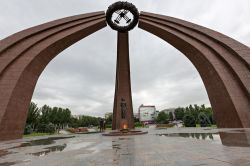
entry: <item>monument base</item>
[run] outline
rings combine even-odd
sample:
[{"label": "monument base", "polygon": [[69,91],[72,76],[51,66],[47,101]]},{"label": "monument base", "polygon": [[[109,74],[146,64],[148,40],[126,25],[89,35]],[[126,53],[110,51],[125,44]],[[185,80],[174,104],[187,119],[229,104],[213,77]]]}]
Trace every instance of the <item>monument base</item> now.
[{"label": "monument base", "polygon": [[146,134],[149,132],[145,131],[137,130],[132,129],[134,130],[126,129],[122,129],[120,130],[116,130],[106,133],[101,134],[104,136],[123,136],[138,135]]}]

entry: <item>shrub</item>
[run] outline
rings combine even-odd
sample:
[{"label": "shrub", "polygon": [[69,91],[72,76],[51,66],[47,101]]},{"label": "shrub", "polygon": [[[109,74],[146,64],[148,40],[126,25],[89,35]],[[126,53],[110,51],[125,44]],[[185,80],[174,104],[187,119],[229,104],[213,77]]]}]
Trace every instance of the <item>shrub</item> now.
[{"label": "shrub", "polygon": [[206,127],[211,126],[211,122],[210,122],[209,118],[205,113],[201,112],[198,116],[199,123],[201,127]]},{"label": "shrub", "polygon": [[54,125],[51,123],[50,123],[46,125],[46,131],[44,132],[48,133],[52,133],[51,134],[55,133],[56,129],[55,125]]},{"label": "shrub", "polygon": [[80,126],[76,123],[71,123],[70,125],[69,123],[69,127],[76,128]]},{"label": "shrub", "polygon": [[183,120],[185,127],[196,127],[196,124],[194,116],[191,114],[186,114],[185,116],[184,114]]},{"label": "shrub", "polygon": [[45,133],[54,133],[56,129],[55,130],[55,126],[51,123],[47,124],[42,123],[38,125],[37,130],[38,132]]},{"label": "shrub", "polygon": [[169,124],[158,124],[157,123],[156,128],[170,128],[175,126],[176,125],[171,123]]},{"label": "shrub", "polygon": [[105,127],[108,128],[112,128],[112,124],[106,124]]},{"label": "shrub", "polygon": [[144,126],[143,123],[139,122],[135,122],[134,126],[135,124],[135,127],[143,127]]},{"label": "shrub", "polygon": [[25,135],[30,134],[34,131],[33,130],[31,126],[32,125],[26,125],[24,131],[24,133]]},{"label": "shrub", "polygon": [[38,124],[37,128],[37,132],[39,132],[44,133],[46,129],[46,124],[45,123],[41,123],[39,124]]}]

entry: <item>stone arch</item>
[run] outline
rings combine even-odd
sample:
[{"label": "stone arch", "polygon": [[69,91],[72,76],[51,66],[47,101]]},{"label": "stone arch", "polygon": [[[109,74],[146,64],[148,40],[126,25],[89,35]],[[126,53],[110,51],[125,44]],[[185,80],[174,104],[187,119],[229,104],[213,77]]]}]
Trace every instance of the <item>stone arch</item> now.
[{"label": "stone arch", "polygon": [[182,20],[171,17],[144,12],[140,12],[139,27],[140,28],[147,31],[161,38],[183,53],[193,64],[199,73],[204,83],[206,89],[214,112],[218,127],[225,128],[233,128],[250,127],[250,48],[220,33],[198,25]]},{"label": "stone arch", "polygon": [[106,26],[105,13],[103,12],[93,12],[95,13],[84,14],[61,19],[47,23],[19,32],[0,41],[0,117],[0,140],[4,140],[21,138],[23,133],[29,105],[37,80],[44,69],[51,60],[62,51],[76,42]]},{"label": "stone arch", "polygon": [[[182,52],[194,65],[197,69],[203,81],[216,117],[218,127],[250,127],[250,48],[226,36],[212,30],[185,21],[170,17],[143,12],[141,12],[139,23],[139,27],[147,31],[152,33],[166,41]],[[103,11],[75,16],[69,17],[47,23],[19,32],[0,41],[0,136],[0,140],[5,140],[21,138],[23,133],[28,108],[36,83],[40,75],[48,63],[57,55],[66,48],[85,37],[106,26],[105,14]]]}]

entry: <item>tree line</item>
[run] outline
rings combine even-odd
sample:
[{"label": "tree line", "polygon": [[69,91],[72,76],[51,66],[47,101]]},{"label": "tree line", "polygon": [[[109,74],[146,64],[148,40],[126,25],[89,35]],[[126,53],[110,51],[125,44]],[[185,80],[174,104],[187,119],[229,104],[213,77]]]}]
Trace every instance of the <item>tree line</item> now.
[{"label": "tree line", "polygon": [[97,126],[99,125],[100,117],[95,117],[83,115],[76,117],[73,116],[68,108],[52,107],[45,105],[39,108],[34,102],[31,102],[29,108],[26,123],[24,134],[29,134],[32,132],[53,133],[62,129],[70,127],[76,128],[79,127],[84,127]]},{"label": "tree line", "polygon": [[[74,128],[81,127],[86,127],[99,126],[99,124],[101,117],[96,117],[83,115],[76,117],[73,116],[68,108],[52,107],[45,105],[39,108],[34,102],[31,102],[28,112],[24,134],[28,134],[32,132],[53,133],[62,129],[70,127]],[[187,107],[179,107],[174,110],[174,114],[171,112],[167,114],[165,112],[161,111],[155,121],[160,124],[166,124],[174,120],[181,120],[186,127],[195,127],[197,123],[202,127],[210,126],[216,122],[213,117],[213,113],[211,107],[205,107],[205,105],[200,106],[195,104]],[[112,114],[106,120],[106,126],[111,129],[112,121]]]},{"label": "tree line", "polygon": [[213,115],[212,108],[210,107],[205,107],[205,105],[204,104],[200,106],[196,104],[192,105],[190,105],[186,107],[179,107],[174,110],[174,116],[172,112],[169,112],[167,115],[165,112],[161,111],[156,119],[157,123],[169,123],[169,121],[178,120],[184,121],[183,122],[186,127],[196,127],[196,124],[198,124],[202,127],[206,127],[216,123],[214,118]]}]

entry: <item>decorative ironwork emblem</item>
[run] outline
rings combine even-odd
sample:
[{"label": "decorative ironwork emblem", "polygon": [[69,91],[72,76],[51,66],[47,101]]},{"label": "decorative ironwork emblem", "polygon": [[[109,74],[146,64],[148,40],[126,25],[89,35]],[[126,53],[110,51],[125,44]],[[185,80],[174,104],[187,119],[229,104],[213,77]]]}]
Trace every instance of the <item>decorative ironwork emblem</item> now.
[{"label": "decorative ironwork emblem", "polygon": [[132,3],[124,2],[119,1],[109,6],[107,11],[106,12],[106,20],[108,24],[111,28],[120,32],[124,32],[128,31],[132,29],[137,25],[139,17],[139,13],[137,9]]}]

